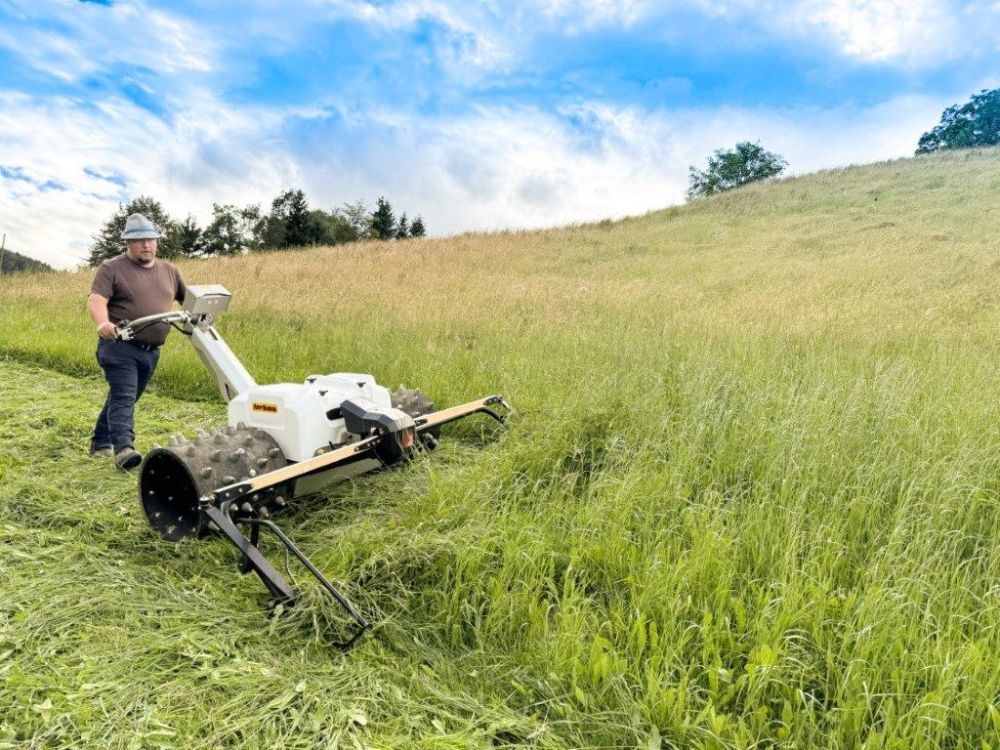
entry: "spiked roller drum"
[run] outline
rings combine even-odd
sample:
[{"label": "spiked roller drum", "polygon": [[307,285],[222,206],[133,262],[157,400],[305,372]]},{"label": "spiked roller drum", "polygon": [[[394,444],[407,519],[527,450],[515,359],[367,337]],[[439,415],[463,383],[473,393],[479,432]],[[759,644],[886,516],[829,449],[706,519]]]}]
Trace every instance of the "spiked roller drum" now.
[{"label": "spiked roller drum", "polygon": [[[286,466],[287,462],[274,439],[262,430],[241,425],[228,427],[208,433],[202,431],[190,442],[180,435],[171,436],[166,447],[156,447],[147,454],[140,472],[140,493],[142,507],[151,526],[165,539],[175,541],[191,536],[202,536],[212,529],[199,510],[199,499],[210,496],[218,488],[244,481]],[[279,487],[242,499],[243,512],[266,516],[285,505],[288,492]]]}]

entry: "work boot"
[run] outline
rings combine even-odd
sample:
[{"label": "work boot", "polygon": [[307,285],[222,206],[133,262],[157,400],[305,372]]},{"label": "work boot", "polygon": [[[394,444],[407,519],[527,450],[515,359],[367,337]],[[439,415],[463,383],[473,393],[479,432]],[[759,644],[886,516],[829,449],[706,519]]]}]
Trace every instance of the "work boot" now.
[{"label": "work boot", "polygon": [[91,447],[89,454],[91,457],[104,458],[110,458],[114,455],[113,446],[100,446],[98,447]]},{"label": "work boot", "polygon": [[126,447],[114,453],[114,461],[116,466],[123,471],[128,471],[134,468],[140,464],[142,460],[142,456],[131,447]]}]

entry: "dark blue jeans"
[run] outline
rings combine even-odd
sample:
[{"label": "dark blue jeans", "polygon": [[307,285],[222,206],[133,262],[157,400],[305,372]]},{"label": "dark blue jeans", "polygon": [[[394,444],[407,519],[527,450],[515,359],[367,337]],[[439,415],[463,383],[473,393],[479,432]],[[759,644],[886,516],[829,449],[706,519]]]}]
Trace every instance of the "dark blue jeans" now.
[{"label": "dark blue jeans", "polygon": [[156,367],[159,357],[159,350],[146,351],[124,341],[99,339],[96,355],[109,386],[108,397],[97,420],[91,440],[91,450],[111,446],[116,452],[124,448],[134,446],[134,409]]}]

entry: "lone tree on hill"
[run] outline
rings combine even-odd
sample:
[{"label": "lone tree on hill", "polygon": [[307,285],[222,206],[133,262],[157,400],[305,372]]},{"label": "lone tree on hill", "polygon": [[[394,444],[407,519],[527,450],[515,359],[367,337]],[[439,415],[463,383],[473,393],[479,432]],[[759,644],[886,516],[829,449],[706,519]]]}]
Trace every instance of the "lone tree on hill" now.
[{"label": "lone tree on hill", "polygon": [[933,153],[942,150],[996,145],[1000,143],[1000,89],[988,90],[984,89],[978,94],[974,94],[968,102],[960,106],[954,105],[944,110],[938,125],[920,137],[916,154]]},{"label": "lone tree on hill", "polygon": [[386,240],[392,239],[395,235],[396,231],[395,221],[391,205],[384,197],[380,197],[377,202],[376,210],[372,213],[370,223],[373,239]]},{"label": "lone tree on hill", "polygon": [[125,245],[121,237],[128,215],[140,212],[156,225],[164,236],[158,242],[158,256],[166,258],[174,258],[183,254],[178,225],[166,213],[158,201],[148,196],[140,196],[125,204],[120,204],[116,212],[93,238],[88,260],[89,266],[99,266],[104,260],[116,257],[124,252]]},{"label": "lone tree on hill", "polygon": [[780,155],[766,150],[758,143],[740,142],[731,150],[717,149],[709,159],[707,169],[701,172],[691,165],[689,172],[690,186],[687,195],[689,199],[710,195],[742,186],[746,184],[774,177],[782,173],[787,166],[787,162]]}]

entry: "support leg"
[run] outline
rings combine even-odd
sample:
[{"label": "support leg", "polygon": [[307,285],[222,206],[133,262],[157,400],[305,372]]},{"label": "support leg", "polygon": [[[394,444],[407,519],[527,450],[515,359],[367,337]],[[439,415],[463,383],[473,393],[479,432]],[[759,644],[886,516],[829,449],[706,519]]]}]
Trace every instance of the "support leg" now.
[{"label": "support leg", "polygon": [[297,597],[285,579],[264,556],[256,546],[242,534],[227,512],[215,506],[202,507],[202,512],[218,526],[220,530],[241,553],[245,562],[241,564],[254,571],[260,578],[271,595],[273,603],[293,604]]}]

